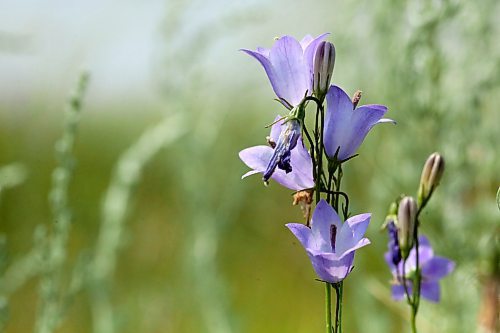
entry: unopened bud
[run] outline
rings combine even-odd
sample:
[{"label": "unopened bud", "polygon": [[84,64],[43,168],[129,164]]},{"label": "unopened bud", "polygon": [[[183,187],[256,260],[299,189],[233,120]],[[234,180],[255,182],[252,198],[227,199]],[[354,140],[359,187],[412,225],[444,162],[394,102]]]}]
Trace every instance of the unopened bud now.
[{"label": "unopened bud", "polygon": [[336,54],[334,45],[330,42],[322,41],[318,46],[315,55],[314,62],[313,85],[313,90],[316,96],[319,100],[323,100],[329,87],[332,75],[335,62],[335,58]]},{"label": "unopened bud", "polygon": [[433,192],[436,187],[438,186],[443,174],[445,166],[445,163],[443,158],[440,154],[435,152],[429,156],[423,168],[419,187],[418,200],[419,207],[423,204],[429,199]]},{"label": "unopened bud", "polygon": [[417,212],[418,210],[416,201],[411,197],[406,196],[402,199],[399,204],[398,213],[398,217],[397,221],[399,230],[398,235],[399,244],[402,256],[405,260],[408,256],[410,251],[413,245],[415,227]]}]

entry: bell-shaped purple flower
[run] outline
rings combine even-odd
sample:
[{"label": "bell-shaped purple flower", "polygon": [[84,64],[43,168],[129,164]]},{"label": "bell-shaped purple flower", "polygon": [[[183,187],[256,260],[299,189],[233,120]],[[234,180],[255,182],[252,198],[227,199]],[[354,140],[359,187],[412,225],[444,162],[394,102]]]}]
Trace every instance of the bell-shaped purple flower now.
[{"label": "bell-shaped purple flower", "polygon": [[[300,129],[293,134],[288,133],[290,122],[278,121],[282,117],[278,116],[275,121],[277,121],[272,127],[269,139],[275,147],[259,145],[242,150],[239,154],[240,159],[248,166],[253,169],[242,176],[242,178],[258,173],[266,174],[271,178],[287,188],[298,191],[314,187],[312,160],[303,143],[300,133]],[[272,169],[272,174],[268,171]],[[293,139],[290,135],[294,136]]]},{"label": "bell-shaped purple flower", "polygon": [[324,143],[326,154],[331,158],[336,157],[338,161],[343,161],[354,155],[368,133],[375,124],[389,122],[396,123],[392,120],[382,118],[387,111],[387,107],[382,105],[373,104],[356,107],[346,92],[337,86],[332,85],[326,94],[327,106],[324,128]]},{"label": "bell-shaped purple flower", "polygon": [[292,223],[286,225],[303,245],[312,263],[314,270],[320,279],[332,283],[336,283],[341,281],[346,278],[353,268],[354,255],[356,250],[371,243],[368,239],[363,237],[371,218],[371,214],[362,214],[351,217],[342,223],[339,217],[335,211],[325,200],[321,200],[317,205],[313,214],[310,228],[302,224]]},{"label": "bell-shaped purple flower", "polygon": [[259,47],[255,52],[247,49],[241,49],[259,61],[264,68],[274,91],[279,99],[287,108],[291,109],[299,105],[306,95],[310,96],[312,93],[314,57],[318,44],[325,38],[327,34],[323,34],[314,39],[309,35],[305,36],[300,42],[290,36],[285,36],[278,38],[272,48],[268,49]]},{"label": "bell-shaped purple flower", "polygon": [[[428,240],[425,236],[419,236],[419,267],[422,275],[421,286],[421,296],[432,302],[439,302],[440,298],[440,291],[439,280],[452,272],[455,266],[454,262],[444,257],[435,256],[432,248]],[[409,293],[412,294],[413,285],[410,277],[415,275],[416,269],[416,254],[415,247],[413,247],[406,261],[405,270],[405,277],[403,277],[403,261],[400,261],[396,266],[393,262],[391,247],[385,255],[385,259],[391,270],[394,277],[392,288],[392,297],[396,300],[402,300],[405,296],[405,291],[402,279],[406,278],[406,285]]]}]

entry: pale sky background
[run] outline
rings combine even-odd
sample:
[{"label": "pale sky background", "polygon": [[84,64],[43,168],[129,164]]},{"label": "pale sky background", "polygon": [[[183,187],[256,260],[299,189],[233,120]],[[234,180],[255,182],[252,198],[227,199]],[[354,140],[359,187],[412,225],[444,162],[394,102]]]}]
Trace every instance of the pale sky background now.
[{"label": "pale sky background", "polygon": [[[0,106],[26,105],[27,100],[37,96],[31,103],[64,98],[72,88],[80,71],[85,69],[91,72],[91,86],[88,94],[92,95],[92,102],[115,102],[126,97],[149,102],[159,97],[159,80],[165,69],[156,67],[166,63],[178,74],[183,70],[171,59],[165,58],[169,48],[177,49],[185,43],[191,46],[181,57],[185,59],[194,58],[193,66],[204,62],[207,67],[215,68],[222,64],[226,67],[237,66],[248,59],[237,52],[240,47],[256,47],[255,42],[248,38],[248,46],[234,40],[234,35],[241,37],[241,30],[231,31],[228,35],[233,37],[233,44],[228,43],[224,35],[224,27],[234,25],[242,26],[241,21],[251,20],[260,21],[267,15],[263,12],[248,10],[256,1],[233,2],[225,0],[195,1],[135,0],[120,1],[114,0],[103,1],[93,0],[79,1],[57,0],[3,0],[0,4]],[[208,54],[196,58],[192,40],[208,29],[219,30]],[[178,21],[172,21],[169,14],[178,9],[181,14]],[[167,27],[176,29],[175,35],[171,41],[166,36]],[[213,73],[214,78],[227,75],[227,69]],[[231,61],[223,61],[224,56],[236,59]],[[272,34],[267,45],[272,43]],[[251,30],[260,29],[258,25]],[[246,68],[254,70],[256,66]]]},{"label": "pale sky background", "polygon": [[68,85],[75,81],[79,69],[88,69],[92,74],[92,90],[99,91],[102,98],[115,98],[134,89],[134,94],[141,95],[152,90],[151,61],[155,47],[162,38],[159,29],[165,14],[164,1],[100,1],[96,0],[78,1],[67,1],[3,0],[0,5],[0,85],[2,100],[13,102],[22,98],[32,90],[52,97],[60,92],[64,95],[69,91]]}]

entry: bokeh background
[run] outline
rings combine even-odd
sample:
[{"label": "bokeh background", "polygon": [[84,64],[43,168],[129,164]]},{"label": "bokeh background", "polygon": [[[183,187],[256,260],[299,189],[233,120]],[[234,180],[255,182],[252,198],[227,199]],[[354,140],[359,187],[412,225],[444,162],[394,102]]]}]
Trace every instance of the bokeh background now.
[{"label": "bokeh background", "polygon": [[[59,304],[54,332],[322,332],[324,287],[316,280],[306,254],[283,224],[303,219],[299,208],[291,206],[291,193],[275,184],[265,189],[258,177],[239,180],[247,169],[237,157],[242,148],[263,143],[268,132],[264,127],[282,110],[259,64],[237,49],[272,45],[274,37],[287,34],[300,37],[328,32],[338,51],[333,81],[351,93],[360,88],[364,92],[362,104],[383,103],[398,126],[380,125],[368,136],[357,157],[344,169],[346,191],[350,194],[352,213],[373,212],[368,235],[373,244],[357,253],[355,270],[345,282],[345,332],[409,332],[407,307],[390,299],[389,282],[391,276],[383,260],[387,236],[379,230],[391,201],[401,193],[415,194],[425,158],[434,151],[442,152],[447,162],[444,179],[423,217],[422,232],[428,235],[437,252],[456,261],[456,271],[442,282],[441,304],[422,303],[418,323],[422,332],[475,332],[498,312],[498,288],[498,263],[499,212],[494,198],[500,182],[499,132],[500,60],[500,3],[494,0],[326,1],[112,1],[3,1],[0,5],[0,245],[0,321],[5,332],[40,332],[40,317],[47,316],[46,304]],[[56,234],[58,220],[51,209],[52,172],[58,166],[54,148],[64,129],[64,110],[83,70],[90,74],[73,152],[75,164],[68,195],[71,223],[57,275],[52,280],[46,246]],[[47,299],[46,281],[56,287],[55,299]],[[98,270],[99,254],[103,259],[104,274]]]}]

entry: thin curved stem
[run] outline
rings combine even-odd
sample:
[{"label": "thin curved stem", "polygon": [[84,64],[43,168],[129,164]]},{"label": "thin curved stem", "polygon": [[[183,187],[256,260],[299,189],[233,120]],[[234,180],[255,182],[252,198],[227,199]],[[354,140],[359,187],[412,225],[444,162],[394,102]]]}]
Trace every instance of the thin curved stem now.
[{"label": "thin curved stem", "polygon": [[416,325],[416,318],[418,311],[420,300],[421,276],[421,272],[419,264],[419,249],[418,230],[416,226],[414,235],[415,239],[416,263],[416,273],[414,279],[413,299],[412,314],[411,318],[412,320],[412,332],[415,333],[417,332]]},{"label": "thin curved stem", "polygon": [[[413,301],[409,293],[407,285],[406,274],[406,259],[403,259],[402,271],[402,275],[400,278],[399,276],[397,277],[401,279],[401,282],[403,285],[408,304],[413,307]],[[397,275],[399,275],[399,271],[397,268],[396,273],[397,271]]]},{"label": "thin curved stem", "polygon": [[349,203],[349,198],[347,194],[345,192],[341,191],[335,191],[327,190],[323,189],[322,192],[325,193],[330,196],[340,195],[344,198],[346,207],[344,210],[344,218],[345,220],[347,214],[345,213],[348,211]]}]

